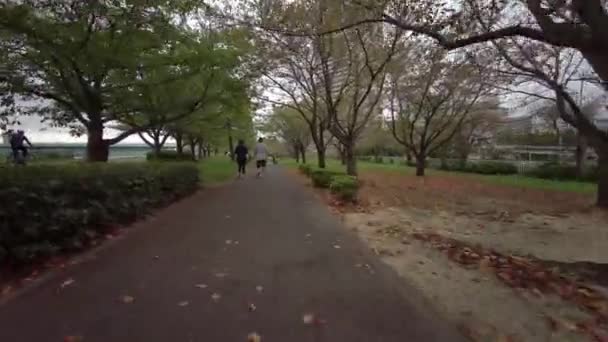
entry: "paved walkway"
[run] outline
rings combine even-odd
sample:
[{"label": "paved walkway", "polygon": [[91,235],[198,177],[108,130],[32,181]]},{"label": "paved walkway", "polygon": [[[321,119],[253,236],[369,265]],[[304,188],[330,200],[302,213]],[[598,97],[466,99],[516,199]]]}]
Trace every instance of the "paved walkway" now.
[{"label": "paved walkway", "polygon": [[[418,294],[398,279],[392,271],[378,262],[354,236],[339,226],[339,222],[310,194],[276,167],[264,179],[247,178],[221,188],[208,189],[161,212],[153,219],[139,224],[123,239],[88,255],[91,259],[50,277],[37,286],[0,305],[0,341],[31,342],[64,341],[65,336],[83,336],[82,341],[209,342],[247,341],[248,333],[257,332],[263,341],[297,342],[302,341],[354,342],[395,341],[462,341],[447,323],[438,319],[419,298]],[[304,324],[302,317],[307,313],[314,313],[313,325]],[[373,274],[355,264],[372,264]],[[65,279],[74,279],[73,283],[60,290]],[[256,310],[248,309],[251,302]]]}]

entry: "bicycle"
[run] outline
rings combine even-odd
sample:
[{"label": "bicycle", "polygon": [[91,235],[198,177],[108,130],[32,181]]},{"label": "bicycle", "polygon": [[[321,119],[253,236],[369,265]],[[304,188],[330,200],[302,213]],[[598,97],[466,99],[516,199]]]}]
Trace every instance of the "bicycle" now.
[{"label": "bicycle", "polygon": [[24,166],[28,163],[26,162],[31,159],[31,151],[26,158],[24,155],[24,151],[20,149],[18,150],[17,151],[17,157],[16,159],[12,150],[7,156],[6,160],[7,164]]}]

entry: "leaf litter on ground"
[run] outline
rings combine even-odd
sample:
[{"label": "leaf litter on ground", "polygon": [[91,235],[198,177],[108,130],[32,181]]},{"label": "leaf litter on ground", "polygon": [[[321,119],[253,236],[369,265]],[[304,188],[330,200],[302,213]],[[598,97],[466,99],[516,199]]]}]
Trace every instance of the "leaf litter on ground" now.
[{"label": "leaf litter on ground", "polygon": [[247,342],[261,342],[261,336],[258,334],[254,332],[252,333],[250,333],[247,338]]},{"label": "leaf litter on ground", "polygon": [[449,259],[467,268],[474,268],[486,274],[494,274],[496,278],[510,287],[529,291],[539,297],[546,295],[556,295],[563,300],[570,302],[593,315],[595,320],[584,322],[572,322],[563,318],[547,317],[550,326],[554,329],[560,328],[586,334],[592,337],[597,341],[608,341],[608,339],[602,340],[603,336],[607,336],[605,326],[608,322],[608,299],[600,292],[576,280],[558,273],[555,269],[548,268],[543,265],[542,261],[530,256],[504,255],[492,249],[485,248],[479,245],[473,246],[464,242],[432,233],[414,233],[413,237],[428,244],[446,254]]},{"label": "leaf litter on ground", "polygon": [[127,295],[121,297],[121,301],[126,304],[130,304],[134,302],[135,300],[135,298],[131,296]]},{"label": "leaf litter on ground", "polygon": [[68,279],[61,283],[60,288],[63,289],[75,283],[75,280],[71,278]]}]

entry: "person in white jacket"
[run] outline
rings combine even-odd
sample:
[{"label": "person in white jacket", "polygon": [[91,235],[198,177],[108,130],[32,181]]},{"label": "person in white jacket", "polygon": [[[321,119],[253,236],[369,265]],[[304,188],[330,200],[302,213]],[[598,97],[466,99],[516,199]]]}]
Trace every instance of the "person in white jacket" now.
[{"label": "person in white jacket", "polygon": [[257,178],[261,177],[265,171],[268,155],[268,150],[264,142],[263,138],[260,137],[254,149],[254,156],[256,160],[257,174]]}]

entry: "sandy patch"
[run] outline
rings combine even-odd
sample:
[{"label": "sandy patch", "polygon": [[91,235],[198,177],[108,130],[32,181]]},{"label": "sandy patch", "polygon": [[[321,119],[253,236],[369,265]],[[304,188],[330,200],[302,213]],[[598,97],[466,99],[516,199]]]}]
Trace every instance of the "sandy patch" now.
[{"label": "sandy patch", "polygon": [[[345,225],[353,230],[389,265],[406,281],[414,286],[442,312],[448,319],[465,328],[475,341],[496,341],[502,339],[516,341],[592,341],[591,337],[572,331],[571,326],[576,322],[589,320],[591,315],[557,297],[533,294],[523,290],[515,290],[504,285],[491,274],[478,269],[467,269],[451,261],[442,253],[413,238],[410,234],[430,229],[428,213],[393,208],[373,213],[348,213],[344,215]],[[447,226],[450,221],[448,214],[444,212],[443,216]],[[453,222],[451,226],[457,226],[462,222]]]}]

